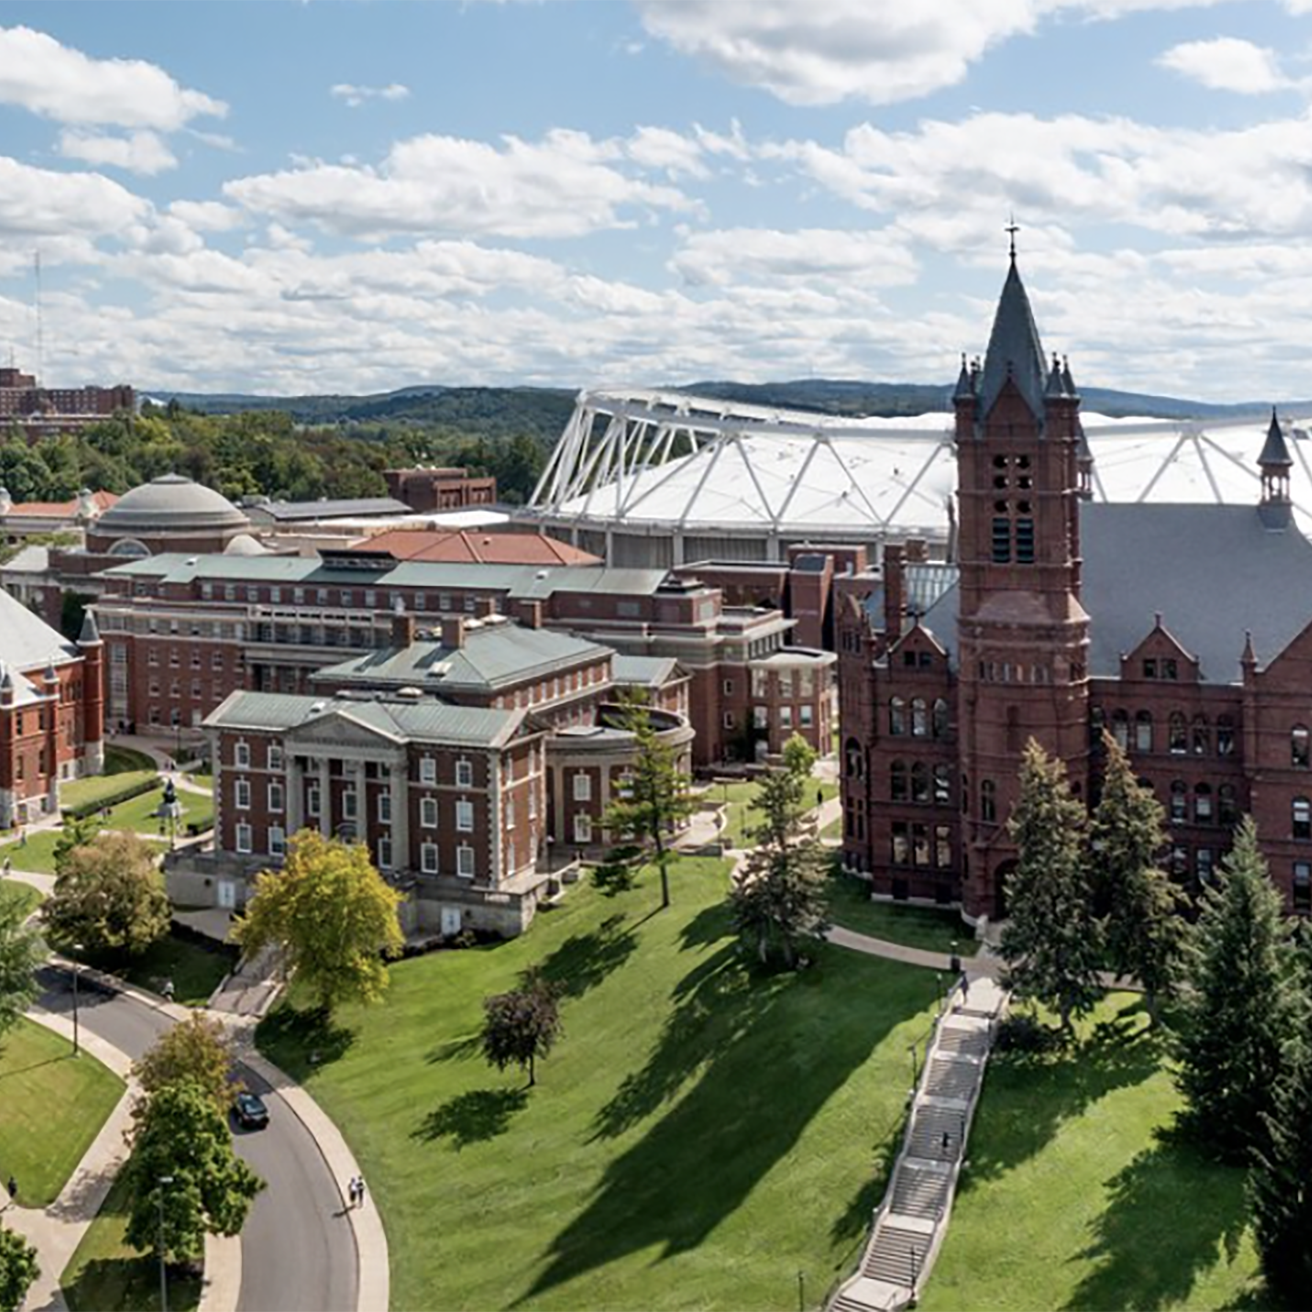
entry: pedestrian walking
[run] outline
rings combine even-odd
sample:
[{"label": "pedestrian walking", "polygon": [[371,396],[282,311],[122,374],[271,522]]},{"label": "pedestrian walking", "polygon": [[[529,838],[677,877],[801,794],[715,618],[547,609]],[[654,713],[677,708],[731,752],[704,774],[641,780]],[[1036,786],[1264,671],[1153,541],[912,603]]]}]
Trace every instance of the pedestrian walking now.
[{"label": "pedestrian walking", "polygon": [[11,1203],[16,1200],[17,1188],[16,1178],[11,1174],[8,1179],[7,1184],[7,1191]]},{"label": "pedestrian walking", "polygon": [[816,805],[817,809],[822,808],[824,803],[824,795],[823,788],[818,788],[816,795]]},{"label": "pedestrian walking", "polygon": [[942,1157],[946,1158],[950,1156],[951,1146],[951,1136],[949,1131],[943,1130],[941,1138],[941,1153]]},{"label": "pedestrian walking", "polygon": [[26,833],[24,828],[21,824],[18,829],[18,839],[20,847],[25,847],[27,840]]},{"label": "pedestrian walking", "polygon": [[960,974],[960,985],[963,1002],[968,1001],[970,983],[968,973],[963,967]]},{"label": "pedestrian walking", "polygon": [[12,869],[12,861],[10,857],[6,856],[3,861],[3,875],[8,876]]},{"label": "pedestrian walking", "polygon": [[350,1207],[354,1208],[356,1203],[357,1177],[352,1176],[348,1183],[348,1202]]},{"label": "pedestrian walking", "polygon": [[362,1176],[357,1176],[357,1197],[358,1199],[357,1206],[363,1207],[365,1203],[366,1193],[366,1186]]}]

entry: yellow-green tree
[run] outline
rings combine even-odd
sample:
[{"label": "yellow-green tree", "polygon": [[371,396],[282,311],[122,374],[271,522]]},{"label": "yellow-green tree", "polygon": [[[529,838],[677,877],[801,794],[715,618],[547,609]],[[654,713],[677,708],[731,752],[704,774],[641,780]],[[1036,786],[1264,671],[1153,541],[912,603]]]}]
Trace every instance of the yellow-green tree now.
[{"label": "yellow-green tree", "polygon": [[233,1054],[222,1025],[218,1020],[197,1012],[161,1035],[154,1045],[134,1064],[133,1072],[145,1093],[151,1095],[168,1086],[189,1079],[207,1094],[219,1115],[226,1115],[233,1092],[231,1077]]},{"label": "yellow-green tree", "polygon": [[234,927],[234,938],[250,953],[274,944],[284,952],[288,966],[327,1012],[346,999],[377,1002],[389,983],[382,957],[399,953],[403,942],[397,913],[402,897],[385,883],[362,844],[346,843],[307,829],[291,838],[284,868],[259,874],[255,895]]}]

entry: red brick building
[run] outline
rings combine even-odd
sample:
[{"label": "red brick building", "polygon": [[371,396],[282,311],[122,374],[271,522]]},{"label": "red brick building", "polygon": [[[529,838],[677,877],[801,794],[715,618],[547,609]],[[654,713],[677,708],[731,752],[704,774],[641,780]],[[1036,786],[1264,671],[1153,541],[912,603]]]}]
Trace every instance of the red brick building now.
[{"label": "red brick building", "polygon": [[1013,256],[984,360],[963,368],[954,395],[959,476],[957,561],[942,567],[887,549],[881,570],[839,580],[838,629],[845,862],[870,877],[875,895],[958,904],[969,919],[1005,914],[1003,887],[1016,855],[1005,825],[1016,799],[1020,752],[1031,737],[1064,763],[1076,794],[1093,801],[1098,793],[1104,725],[1122,742],[1168,812],[1169,866],[1180,882],[1196,888],[1209,880],[1240,814],[1252,812],[1275,880],[1293,911],[1312,912],[1312,547],[1293,524],[1289,499],[1290,452],[1276,416],[1254,465],[1261,470],[1261,500],[1253,505],[1092,505],[1087,498],[1092,464],[1079,422],[1079,396],[1065,362],[1046,359]]},{"label": "red brick building", "polygon": [[7,828],[59,810],[61,784],[103,770],[103,648],[93,617],[88,617],[78,641],[73,644],[0,589],[0,827]]},{"label": "red brick building", "polygon": [[421,513],[466,509],[475,506],[491,506],[497,502],[496,478],[488,476],[469,476],[467,469],[454,467],[420,468],[386,470],[384,474],[389,495]]}]

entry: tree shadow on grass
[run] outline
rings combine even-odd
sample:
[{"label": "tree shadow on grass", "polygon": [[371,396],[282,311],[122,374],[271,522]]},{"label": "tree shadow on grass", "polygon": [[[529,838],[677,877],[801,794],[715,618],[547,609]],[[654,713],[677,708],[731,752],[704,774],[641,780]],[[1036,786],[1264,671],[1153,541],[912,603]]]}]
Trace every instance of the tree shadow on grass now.
[{"label": "tree shadow on grass", "polygon": [[452,1060],[467,1060],[481,1054],[482,1050],[481,1036],[475,1033],[440,1044],[425,1054],[425,1061],[431,1064],[438,1062]]},{"label": "tree shadow on grass", "polygon": [[[815,1117],[894,1028],[930,1004],[934,987],[918,974],[821,948],[810,971],[761,979],[744,970],[736,946],[730,942],[699,964],[674,991],[674,1010],[642,1069],[625,1080],[614,1098],[599,1112],[593,1136],[609,1138],[642,1126],[646,1131],[609,1163],[588,1205],[570,1219],[541,1256],[542,1270],[516,1303],[532,1303],[547,1291],[632,1254],[652,1250],[662,1260],[696,1248],[743,1203],[800,1138]],[[867,1008],[833,1007],[833,999],[867,993],[877,1000]]]},{"label": "tree shadow on grass", "polygon": [[[153,1256],[93,1259],[80,1269],[77,1279],[62,1289],[69,1308],[83,1310],[111,1308],[159,1309],[158,1264]],[[203,1283],[201,1276],[192,1270],[171,1264],[168,1270],[168,1288],[169,1306],[174,1312],[184,1312],[198,1307]]]},{"label": "tree shadow on grass", "polygon": [[1063,1122],[1081,1115],[1091,1105],[1115,1090],[1143,1083],[1159,1069],[1164,1053],[1165,1036],[1135,1018],[1134,1008],[1127,1008],[1115,1021],[1100,1023],[1086,1040],[1051,1053],[996,1053],[990,1060],[981,1100],[988,1114],[976,1120],[970,1146],[970,1169],[962,1178],[962,1191],[1008,1172],[1039,1153],[1058,1133]]},{"label": "tree shadow on grass", "polygon": [[1077,1256],[1094,1264],[1071,1295],[1065,1307],[1072,1312],[1113,1308],[1142,1312],[1167,1306],[1187,1306],[1197,1279],[1219,1261],[1235,1261],[1246,1224],[1243,1169],[1215,1164],[1179,1135],[1161,1136],[1154,1146],[1142,1152],[1107,1182],[1107,1206],[1094,1224],[1091,1243]]},{"label": "tree shadow on grass", "polygon": [[874,1144],[869,1176],[852,1196],[842,1213],[835,1218],[830,1230],[831,1244],[837,1248],[844,1248],[865,1237],[870,1226],[873,1214],[883,1197],[896,1161],[902,1137],[904,1119],[899,1117],[890,1127],[883,1139]]},{"label": "tree shadow on grass", "polygon": [[726,903],[717,903],[707,907],[687,922],[680,932],[680,948],[685,950],[710,946],[721,942],[731,931],[731,922]]},{"label": "tree shadow on grass", "polygon": [[514,1089],[485,1089],[468,1091],[449,1100],[426,1115],[410,1137],[426,1142],[449,1137],[456,1150],[497,1137],[508,1130],[512,1116],[527,1106],[527,1088]]},{"label": "tree shadow on grass", "polygon": [[637,947],[637,939],[630,928],[624,928],[625,913],[616,913],[604,920],[595,930],[571,936],[539,963],[538,968],[546,979],[560,987],[562,998],[576,998],[603,982],[610,974],[625,963]]},{"label": "tree shadow on grass", "polygon": [[331,1014],[321,1009],[302,1009],[284,1003],[259,1022],[256,1034],[258,1047],[292,1077],[301,1082],[316,1069],[341,1059],[355,1042],[355,1032],[333,1021]]}]

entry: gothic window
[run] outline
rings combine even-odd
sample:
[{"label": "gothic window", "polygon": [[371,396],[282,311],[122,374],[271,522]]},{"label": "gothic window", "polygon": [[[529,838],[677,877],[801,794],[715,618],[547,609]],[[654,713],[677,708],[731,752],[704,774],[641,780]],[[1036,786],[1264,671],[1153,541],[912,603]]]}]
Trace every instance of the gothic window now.
[{"label": "gothic window", "polygon": [[1169,751],[1173,754],[1186,754],[1188,750],[1188,740],[1185,716],[1179,712],[1172,712],[1169,718]]},{"label": "gothic window", "polygon": [[934,701],[932,711],[932,727],[933,735],[937,740],[947,737],[949,730],[949,708],[946,699],[939,698]]},{"label": "gothic window", "polygon": [[1211,748],[1211,735],[1209,723],[1206,716],[1199,714],[1194,717],[1192,727],[1192,750],[1195,755],[1209,755]]},{"label": "gothic window", "polygon": [[902,865],[909,863],[909,828],[906,822],[893,822],[891,829],[891,859],[893,864]]},{"label": "gothic window", "polygon": [[1291,751],[1291,767],[1305,769],[1309,767],[1309,732],[1306,726],[1296,725],[1291,731],[1290,745]]},{"label": "gothic window", "polygon": [[1228,715],[1220,715],[1217,720],[1216,731],[1216,748],[1218,756],[1228,756],[1233,755],[1235,747],[1235,734],[1233,718]]},{"label": "gothic window", "polygon": [[1102,735],[1106,727],[1106,713],[1101,707],[1094,706],[1090,713],[1090,744],[1095,750],[1102,746]]},{"label": "gothic window", "polygon": [[907,770],[905,762],[897,760],[891,763],[890,772],[890,797],[892,801],[906,801],[908,796],[908,785]]},{"label": "gothic window", "polygon": [[1238,811],[1235,788],[1232,784],[1221,784],[1218,789],[1218,821],[1224,825],[1232,825],[1236,823],[1238,818]]},{"label": "gothic window", "polygon": [[854,738],[848,738],[845,749],[845,776],[852,779],[861,779],[864,773],[862,748],[858,740]]},{"label": "gothic window", "polygon": [[1312,912],[1312,863],[1304,862],[1294,862],[1293,869],[1292,904],[1294,912],[1306,915]]},{"label": "gothic window", "polygon": [[900,697],[892,697],[889,703],[889,733],[894,736],[900,736],[906,734],[906,710],[904,700]]},{"label": "gothic window", "polygon": [[1292,837],[1296,839],[1305,839],[1312,838],[1312,803],[1305,797],[1298,797],[1293,800],[1291,809]]},{"label": "gothic window", "polygon": [[917,762],[912,765],[911,774],[911,801],[918,803],[929,802],[929,775],[928,766],[923,762]]},{"label": "gothic window", "polygon": [[952,851],[950,826],[941,825],[935,827],[935,865],[941,869],[949,869],[952,864]]},{"label": "gothic window", "polygon": [[996,822],[997,809],[996,792],[996,783],[991,780],[983,780],[980,787],[980,812],[982,820],[989,823]]},{"label": "gothic window", "polygon": [[924,823],[914,823],[912,827],[913,860],[915,865],[919,867],[928,867],[930,863],[930,850],[928,828]]},{"label": "gothic window", "polygon": [[1171,783],[1169,816],[1172,822],[1183,822],[1187,820],[1187,786],[1183,781],[1177,780]]},{"label": "gothic window", "polygon": [[1195,850],[1195,869],[1198,881],[1202,886],[1211,883],[1214,873],[1215,857],[1214,849],[1202,847]]},{"label": "gothic window", "polygon": [[1151,713],[1145,710],[1136,713],[1135,722],[1135,746],[1137,752],[1152,752],[1153,727]]},{"label": "gothic window", "polygon": [[951,803],[950,786],[950,767],[941,764],[934,767],[934,803],[941,805],[947,805]]},{"label": "gothic window", "polygon": [[1200,783],[1195,787],[1194,802],[1194,819],[1197,824],[1211,824],[1214,818],[1212,789],[1207,783]]},{"label": "gothic window", "polygon": [[1118,746],[1125,750],[1129,748],[1129,721],[1127,712],[1121,709],[1113,711],[1112,720],[1112,735]]},{"label": "gothic window", "polygon": [[911,703],[911,728],[912,736],[919,737],[927,737],[929,730],[928,713],[926,701],[922,698],[914,698]]}]

